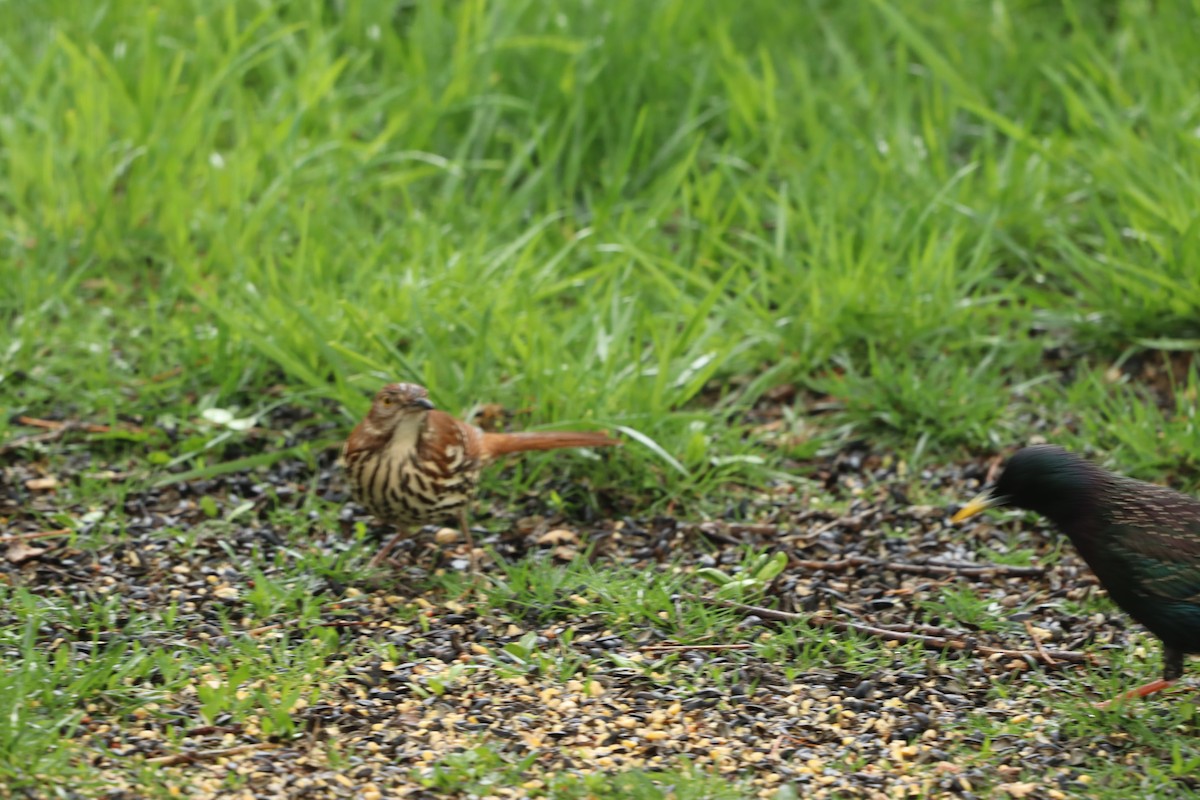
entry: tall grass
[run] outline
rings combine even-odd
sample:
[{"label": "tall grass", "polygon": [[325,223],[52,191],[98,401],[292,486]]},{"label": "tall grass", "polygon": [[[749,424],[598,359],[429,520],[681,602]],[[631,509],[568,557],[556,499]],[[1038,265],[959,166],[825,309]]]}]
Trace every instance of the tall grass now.
[{"label": "tall grass", "polygon": [[[12,335],[0,352],[6,406],[102,417],[125,413],[188,415],[207,405],[259,407],[264,387],[282,383],[303,404],[328,397],[354,416],[377,383],[397,377],[421,381],[453,412],[490,400],[532,410],[532,424],[587,422],[634,427],[671,453],[686,450],[693,403],[709,381],[767,375],[726,393],[737,408],[777,382],[821,382],[845,366],[850,422],[901,441],[986,446],[1024,435],[1005,388],[1046,372],[1029,331],[1046,327],[1099,359],[1133,346],[1196,346],[1199,297],[1193,264],[1200,105],[1189,72],[1195,24],[1187,3],[928,5],[916,2],[566,2],[196,2],[160,6],[125,0],[78,8],[66,2],[3,5],[0,207],[4,314]],[[920,398],[964,393],[980,389],[959,411],[929,413]],[[714,450],[736,447],[737,427],[715,433]]]}]

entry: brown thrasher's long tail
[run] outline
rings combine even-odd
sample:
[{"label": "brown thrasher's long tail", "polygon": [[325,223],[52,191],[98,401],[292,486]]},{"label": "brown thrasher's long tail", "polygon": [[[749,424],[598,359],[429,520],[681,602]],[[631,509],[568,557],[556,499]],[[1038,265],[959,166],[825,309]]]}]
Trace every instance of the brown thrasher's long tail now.
[{"label": "brown thrasher's long tail", "polygon": [[488,458],[517,452],[577,447],[590,447],[613,446],[621,444],[619,440],[613,439],[602,433],[565,431],[559,432],[483,433],[482,449]]}]

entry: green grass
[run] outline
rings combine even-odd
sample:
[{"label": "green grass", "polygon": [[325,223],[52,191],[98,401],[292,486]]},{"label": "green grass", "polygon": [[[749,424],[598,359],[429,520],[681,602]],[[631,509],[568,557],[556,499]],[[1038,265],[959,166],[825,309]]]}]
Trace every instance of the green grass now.
[{"label": "green grass", "polygon": [[[1195,1],[967,3],[686,0],[539,3],[224,0],[0,3],[0,321],[0,442],[27,433],[17,415],[87,420],[115,430],[50,448],[40,460],[52,472],[81,455],[130,475],[124,482],[91,476],[63,488],[59,505],[26,510],[49,530],[104,512],[73,544],[92,549],[128,539],[128,494],[294,460],[314,470],[386,380],[418,380],[452,413],[500,402],[522,427],[596,426],[628,433],[619,457],[534,456],[486,479],[486,498],[511,508],[563,471],[546,509],[599,512],[598,493],[629,514],[719,515],[749,488],[796,480],[816,452],[861,437],[919,466],[1002,449],[1041,434],[1142,478],[1200,487],[1195,408],[1200,380],[1189,359],[1200,346],[1199,99],[1194,85]],[[131,640],[82,663],[35,634],[40,623],[61,618],[81,632],[118,628],[105,604],[71,607],[8,592],[0,712],[0,775],[69,774],[79,763],[51,744],[76,722],[77,703],[103,703],[121,713],[175,687],[169,675],[142,692],[142,673],[170,671],[165,648]],[[676,637],[753,637],[711,610],[668,622],[684,573],[661,579],[605,568],[574,574],[535,560],[506,566],[487,602],[546,624],[578,614],[571,593],[597,605],[622,630],[669,623]],[[311,477],[301,503],[272,512],[271,525],[294,528],[287,551],[237,553],[256,582],[247,603],[254,618],[318,619],[327,583],[353,582],[364,531],[345,537]],[[207,522],[160,530],[182,561],[258,512],[199,500]],[[304,664],[328,660],[320,642],[298,652],[254,649],[263,671],[310,692]],[[1164,786],[1197,755],[1190,739],[1174,749],[1154,738],[1138,761]],[[796,385],[786,432],[761,433],[751,412],[769,390]],[[926,610],[988,623],[982,598],[952,589],[929,596]],[[432,782],[474,780],[487,749],[426,776]],[[244,709],[217,692],[206,706],[282,719],[251,694]],[[266,427],[280,406],[310,414],[285,430]],[[250,654],[235,648],[212,663],[235,676]],[[1013,539],[1007,561],[1036,560],[1028,541]],[[1130,364],[1179,369],[1158,382]],[[170,618],[138,621],[177,632],[190,623]],[[853,663],[865,643],[830,643]],[[206,651],[169,652],[191,664],[212,660]],[[46,691],[35,711],[12,698]],[[652,777],[630,796],[657,797]],[[580,783],[562,796],[600,791]],[[829,413],[809,414],[815,396]]]},{"label": "green grass", "polygon": [[[739,433],[690,410],[709,380],[720,381],[722,403],[734,412],[780,381],[801,381],[844,399],[847,424],[897,441],[992,447],[1025,434],[1018,388],[1043,376],[1042,343],[1075,342],[1090,359],[1165,340],[1190,348],[1200,339],[1192,274],[1195,102],[1182,65],[1190,41],[1183,4],[1124,4],[1116,14],[1054,3],[924,11],[919,4],[880,1],[847,9],[824,3],[736,6],[724,4],[576,4],[560,13],[538,3],[433,5],[215,3],[155,10],[138,2],[101,3],[91,15],[67,14],[67,4],[5,4],[3,174],[5,313],[13,335],[1,356],[7,407],[106,420],[121,414],[187,419],[212,406],[252,415],[269,405],[264,389],[282,383],[285,397],[348,421],[382,379],[419,379],[452,411],[489,401],[530,409],[530,423],[630,425],[682,460],[682,472],[648,450],[631,446],[623,474],[678,494],[758,471],[750,461],[711,463],[737,446]],[[693,422],[707,424],[705,447],[688,447]]]},{"label": "green grass", "polygon": [[[614,779],[603,776],[579,777],[568,775],[550,777],[528,788],[533,796],[587,800],[611,798],[631,798],[635,800],[666,800],[673,797],[682,800],[734,800],[744,796],[744,789],[719,778],[697,775],[690,771],[671,774],[632,771]],[[533,763],[511,764],[501,755],[482,746],[450,757],[425,774],[417,777],[418,782],[427,789],[464,792],[477,796],[486,796],[492,787],[526,783],[521,776]]]}]

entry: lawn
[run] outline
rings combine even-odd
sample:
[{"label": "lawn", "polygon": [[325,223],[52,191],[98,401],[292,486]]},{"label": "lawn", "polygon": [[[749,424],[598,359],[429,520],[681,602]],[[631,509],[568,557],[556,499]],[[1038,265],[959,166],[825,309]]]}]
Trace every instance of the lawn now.
[{"label": "lawn", "polygon": [[[1091,703],[1159,673],[1160,646],[1108,602],[1070,546],[1041,519],[1010,512],[951,527],[948,516],[1017,445],[1048,439],[1139,478],[1200,490],[1200,373],[1200,92],[1195,79],[1198,2],[622,0],[442,0],[176,0],[0,2],[0,470],[0,797],[841,797],[1185,797],[1196,791],[1200,755],[1194,699],[1186,688],[1100,713]],[[487,473],[472,517],[489,566],[474,584],[456,547],[414,540],[400,572],[366,570],[384,528],[350,503],[336,450],[383,382],[421,382],[440,408],[508,429],[605,428],[626,442],[614,452],[569,451],[511,459]],[[829,620],[950,637],[963,651],[826,627]],[[1035,641],[1077,660],[1034,658]],[[747,604],[801,616],[779,620],[746,611]]]}]

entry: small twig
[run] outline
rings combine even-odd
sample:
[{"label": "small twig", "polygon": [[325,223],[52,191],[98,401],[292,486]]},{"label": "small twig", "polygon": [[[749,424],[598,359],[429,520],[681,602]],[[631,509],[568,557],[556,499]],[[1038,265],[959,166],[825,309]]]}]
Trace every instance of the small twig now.
[{"label": "small twig", "polygon": [[734,545],[742,544],[741,540],[735,538],[727,534],[721,530],[722,526],[717,523],[711,522],[704,522],[694,526],[694,529],[710,540],[719,544]]},{"label": "small twig", "polygon": [[1072,651],[1048,651],[1042,648],[1035,650],[1015,650],[992,647],[949,637],[924,635],[839,620],[824,616],[809,616],[703,596],[687,595],[688,599],[737,610],[773,621],[790,622],[802,621],[812,625],[842,631],[852,631],[886,640],[918,643],[929,649],[944,650],[973,651],[985,655],[997,655],[1015,658],[1031,658],[1042,661],[1049,666],[1056,666],[1057,662],[1078,663],[1094,663],[1094,657],[1089,654]]},{"label": "small twig", "polygon": [[144,379],[141,383],[155,383],[163,381],[181,374],[183,370],[183,366],[176,366],[169,369]]},{"label": "small twig", "polygon": [[275,630],[304,628],[311,629],[320,627],[335,628],[349,628],[364,627],[375,623],[371,621],[349,620],[320,621],[304,625],[295,620],[276,623],[237,632],[249,636],[255,636]]},{"label": "small twig", "polygon": [[50,442],[55,441],[63,437],[69,429],[64,427],[52,430],[45,433],[29,435],[15,438],[0,444],[0,453],[34,444]]},{"label": "small twig", "polygon": [[840,571],[858,567],[869,567],[874,569],[921,575],[957,575],[965,577],[987,577],[998,576],[1031,577],[1044,575],[1045,569],[1039,566],[1019,566],[988,564],[984,565],[970,564],[919,564],[915,563],[882,561],[865,557],[853,556],[833,561],[805,560],[793,560],[791,564],[810,570]]},{"label": "small twig", "polygon": [[1024,626],[1036,649],[1047,665],[1054,666],[1056,662],[1044,649],[1039,638],[1035,633],[1033,626],[1030,620],[1026,619],[1024,622]]},{"label": "small twig", "polygon": [[93,480],[126,481],[133,473],[131,472],[120,472],[106,471],[87,473],[83,473],[83,477]]},{"label": "small twig", "polygon": [[993,485],[1000,470],[1000,466],[1003,462],[1003,456],[995,456],[990,462],[988,470],[985,477],[985,485],[988,486]]},{"label": "small twig", "polygon": [[839,517],[824,522],[811,528],[805,532],[807,538],[814,538],[840,525],[843,518]]},{"label": "small twig", "polygon": [[751,649],[754,645],[747,643],[727,643],[723,644],[699,645],[675,644],[663,644],[645,645],[639,649],[643,652],[673,652],[693,650],[698,651],[730,651]]},{"label": "small twig", "polygon": [[163,766],[192,763],[197,761],[215,759],[252,751],[278,748],[278,744],[271,742],[261,742],[225,748],[191,751],[145,759],[145,763]]},{"label": "small twig", "polygon": [[981,564],[966,562],[936,561],[928,565],[932,567],[943,567],[960,572],[975,570],[1017,577],[1035,577],[1045,574],[1046,567],[1038,565],[1025,566],[998,564]]},{"label": "small twig", "polygon": [[68,536],[73,533],[72,529],[62,529],[58,530],[0,536],[0,545],[5,545],[10,543],[57,537]]},{"label": "small twig", "polygon": [[16,422],[22,425],[55,431],[64,430],[82,430],[93,433],[104,433],[112,431],[110,426],[68,420],[64,421],[43,419],[24,416],[17,416]]},{"label": "small twig", "polygon": [[214,733],[224,733],[239,734],[243,732],[244,727],[240,725],[206,725],[184,731],[184,735],[190,737],[210,735]]},{"label": "small twig", "polygon": [[793,622],[808,619],[804,615],[767,608],[739,603],[732,601],[687,593],[680,595],[683,599],[734,609],[757,616],[763,619],[782,622]]},{"label": "small twig", "polygon": [[[941,626],[926,625],[919,623],[901,623],[899,624],[889,624],[884,627],[888,630],[900,633],[917,633],[937,637],[953,637],[963,635],[963,632]],[[839,607],[839,610],[845,610]]]},{"label": "small twig", "polygon": [[907,597],[912,596],[919,592],[941,587],[953,582],[950,580],[933,580],[924,582],[916,586],[904,586],[886,591],[885,595],[893,597]]},{"label": "small twig", "polygon": [[781,526],[773,523],[729,523],[724,527],[731,533],[744,533],[770,535],[774,535],[780,532]]},{"label": "small twig", "polygon": [[769,753],[769,757],[773,759],[778,757],[783,742],[787,741],[798,746],[809,747],[817,746],[817,743],[788,733],[781,733],[775,740]]},{"label": "small twig", "polygon": [[[61,438],[69,432],[80,431],[91,433],[108,433],[113,431],[112,426],[70,420],[64,421],[42,419],[24,416],[18,416],[15,422],[25,426],[44,429],[44,433],[28,435],[16,438],[0,444],[0,453],[26,446],[33,444],[53,442]],[[119,429],[132,433],[139,433],[139,429],[130,427]]]}]

